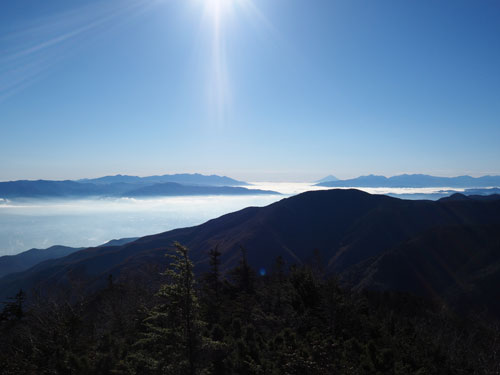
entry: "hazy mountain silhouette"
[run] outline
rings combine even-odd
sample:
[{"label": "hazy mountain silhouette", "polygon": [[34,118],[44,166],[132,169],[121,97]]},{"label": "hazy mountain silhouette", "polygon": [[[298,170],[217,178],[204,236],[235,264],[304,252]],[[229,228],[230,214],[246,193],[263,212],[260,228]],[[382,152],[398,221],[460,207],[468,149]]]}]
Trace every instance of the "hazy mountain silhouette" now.
[{"label": "hazy mountain silhouette", "polygon": [[[435,201],[417,201],[403,200],[380,195],[372,195],[353,189],[307,192],[261,208],[252,207],[219,217],[198,226],[179,229],[141,238],[123,246],[85,249],[59,259],[45,261],[26,271],[0,279],[0,290],[4,297],[15,294],[21,287],[27,290],[35,286],[49,291],[56,285],[69,285],[76,281],[90,290],[104,285],[107,275],[113,274],[116,279],[131,277],[151,277],[151,267],[163,268],[166,264],[165,251],[175,240],[189,246],[199,272],[207,267],[207,251],[217,245],[222,254],[222,270],[238,264],[241,245],[248,249],[248,261],[256,269],[269,270],[277,256],[283,257],[288,264],[309,262],[315,252],[321,258],[326,272],[345,275],[346,280],[355,281],[358,286],[392,289],[399,289],[401,285],[414,285],[418,272],[397,273],[398,277],[393,277],[399,266],[396,261],[389,267],[387,257],[393,254],[403,257],[406,251],[414,252],[421,248],[412,245],[422,243],[423,257],[414,257],[416,269],[422,267],[429,272],[423,281],[443,299],[458,302],[457,294],[464,293],[463,282],[473,286],[487,284],[487,280],[498,280],[500,268],[490,268],[500,257],[496,228],[500,227],[500,196],[491,196],[489,202],[472,198]],[[453,270],[468,253],[471,257],[470,262],[474,263],[474,274],[466,268],[460,271],[460,277],[443,279],[436,271],[448,267]],[[485,288],[467,290],[470,299],[494,309],[495,305],[487,301],[494,296],[494,290]],[[421,286],[409,289],[416,293],[422,293]],[[438,238],[428,233],[445,233]],[[440,251],[445,251],[447,257],[440,257]],[[477,242],[472,241],[473,237],[482,236]],[[482,246],[490,243],[492,248]],[[474,258],[475,253],[484,254]],[[443,263],[437,264],[437,258]]]},{"label": "hazy mountain silhouette", "polygon": [[315,182],[318,183],[333,181],[337,181],[340,180],[336,177],[332,175],[329,175]]},{"label": "hazy mountain silhouette", "polygon": [[500,188],[489,188],[487,189],[465,189],[464,192],[465,195],[471,195],[480,196],[480,195],[484,196],[496,194],[500,194]]},{"label": "hazy mountain silhouette", "polygon": [[[475,200],[486,199],[484,200],[490,199],[490,195],[500,194],[500,188],[480,188],[478,189],[465,189],[464,191],[450,190],[442,190],[437,192],[427,193],[428,192],[410,193],[399,194],[393,193],[388,193],[387,195],[398,198],[405,199],[427,199],[436,200],[445,198],[453,196],[458,194],[462,196],[474,196]],[[494,197],[491,199],[495,199]]]},{"label": "hazy mountain silhouette", "polygon": [[193,186],[183,185],[176,183],[170,182],[168,183],[161,183],[137,188],[123,193],[124,196],[133,197],[162,196],[202,195],[229,195],[268,194],[280,194],[276,192],[266,190],[250,189],[241,187],[221,186]]},{"label": "hazy mountain silhouette", "polygon": [[[72,247],[56,245],[45,249],[32,249],[13,255],[0,256],[0,277],[6,276],[6,275],[26,270],[46,260],[60,258],[80,250],[85,249],[85,247]],[[120,246],[138,239],[135,237],[133,238],[124,238],[111,240],[102,245],[98,246],[99,247]]]},{"label": "hazy mountain silhouette", "polygon": [[99,246],[97,247],[99,247],[120,246],[134,241],[138,239],[140,237],[130,237],[128,238],[114,239],[107,242]]},{"label": "hazy mountain silhouette", "polygon": [[106,176],[92,179],[83,179],[76,181],[79,182],[99,184],[122,183],[139,183],[150,184],[172,182],[188,185],[219,186],[240,186],[249,185],[248,183],[230,178],[226,176],[210,175],[204,175],[196,173],[194,174],[178,174],[142,177],[123,175]]},{"label": "hazy mountain silhouette", "polygon": [[469,176],[447,177],[439,177],[421,174],[403,175],[389,177],[373,175],[361,176],[353,179],[333,181],[323,182],[318,183],[319,186],[334,187],[381,187],[404,188],[445,187],[466,188],[496,187],[500,186],[500,176],[484,176],[476,178]]},{"label": "hazy mountain silhouette", "polygon": [[54,181],[42,180],[32,181],[22,180],[20,181],[0,182],[0,198],[6,198],[10,199],[19,198],[72,198],[95,197],[128,197],[139,196],[178,195],[211,195],[215,194],[242,195],[269,194],[279,194],[276,192],[266,191],[235,186],[216,186],[184,185],[176,183],[157,183],[151,184],[143,183],[139,184],[122,182],[102,183],[97,184],[88,182],[87,183],[71,181]]},{"label": "hazy mountain silhouette", "polygon": [[113,184],[100,186],[93,184],[85,184],[67,180],[63,181],[35,180],[37,181],[20,180],[18,181],[0,182],[0,197],[7,198],[30,198],[53,197],[79,197],[94,196],[113,195],[118,192],[121,194],[132,186],[125,184]]},{"label": "hazy mountain silhouette", "polygon": [[0,256],[0,277],[13,273],[23,271],[30,268],[35,265],[46,260],[60,258],[68,255],[84,248],[76,248],[56,245],[45,249],[33,249],[14,255]]}]

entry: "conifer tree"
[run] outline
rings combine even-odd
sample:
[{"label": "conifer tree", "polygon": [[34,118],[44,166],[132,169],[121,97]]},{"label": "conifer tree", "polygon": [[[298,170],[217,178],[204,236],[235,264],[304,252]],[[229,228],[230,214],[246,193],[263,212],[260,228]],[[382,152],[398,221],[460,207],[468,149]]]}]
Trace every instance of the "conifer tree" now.
[{"label": "conifer tree", "polygon": [[210,266],[210,270],[202,276],[203,285],[202,290],[203,294],[202,303],[204,307],[204,315],[208,324],[211,326],[219,321],[219,317],[221,304],[222,290],[222,285],[220,270],[220,258],[221,254],[216,246],[216,248],[209,251]]},{"label": "conifer tree", "polygon": [[22,289],[14,297],[10,298],[11,301],[5,303],[3,310],[0,314],[0,321],[4,320],[8,321],[13,320],[19,320],[23,318],[24,314],[24,304],[26,297],[26,295]]},{"label": "conifer tree", "polygon": [[192,375],[197,373],[197,359],[201,346],[201,333],[202,323],[199,318],[199,306],[195,291],[195,281],[193,271],[193,264],[189,258],[187,248],[176,242],[174,254],[166,254],[172,259],[169,268],[162,274],[167,278],[167,282],[161,286],[157,295],[161,302],[151,312],[145,320],[146,332],[144,336],[136,345],[141,349],[135,356],[136,368],[137,373],[166,374],[188,374]]},{"label": "conifer tree", "polygon": [[247,251],[245,247],[241,246],[240,248],[241,252],[241,258],[238,266],[230,272],[230,276],[233,282],[237,289],[241,292],[250,293],[254,292],[255,281],[256,277],[255,272],[250,266],[247,259]]}]

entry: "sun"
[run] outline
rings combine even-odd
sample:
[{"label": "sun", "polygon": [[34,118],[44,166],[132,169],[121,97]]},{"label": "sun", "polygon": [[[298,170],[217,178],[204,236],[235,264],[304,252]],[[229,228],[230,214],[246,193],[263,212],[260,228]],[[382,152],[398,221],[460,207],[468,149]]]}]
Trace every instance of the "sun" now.
[{"label": "sun", "polygon": [[236,0],[204,0],[205,4],[206,11],[212,16],[215,21],[220,21],[222,17],[230,11],[233,4]]}]

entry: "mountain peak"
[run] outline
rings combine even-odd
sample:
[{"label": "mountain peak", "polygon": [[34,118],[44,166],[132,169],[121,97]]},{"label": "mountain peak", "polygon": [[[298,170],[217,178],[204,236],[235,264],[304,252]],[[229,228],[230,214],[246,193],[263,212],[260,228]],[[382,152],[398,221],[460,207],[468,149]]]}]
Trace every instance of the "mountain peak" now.
[{"label": "mountain peak", "polygon": [[[208,267],[207,249],[217,246],[221,254],[221,270],[226,271],[238,263],[241,245],[246,248],[249,265],[257,269],[270,269],[279,255],[289,264],[307,263],[315,250],[320,253],[327,273],[336,273],[353,281],[353,285],[375,287],[369,276],[376,271],[378,283],[388,288],[426,294],[415,272],[398,273],[398,266],[409,251],[429,280],[439,287],[443,297],[447,298],[454,295],[453,291],[457,286],[455,278],[441,278],[443,266],[438,262],[427,268],[428,260],[438,259],[446,261],[445,267],[460,267],[474,252],[481,252],[482,264],[470,263],[474,270],[460,280],[472,290],[483,287],[475,279],[476,275],[487,275],[483,271],[494,262],[499,262],[495,248],[488,245],[499,243],[500,200],[482,201],[466,200],[459,194],[454,196],[455,201],[411,201],[371,194],[354,189],[332,189],[307,192],[281,200],[265,207],[251,207],[216,218],[195,227],[183,228],[144,237],[124,245],[86,249],[74,252],[65,257],[46,261],[30,269],[0,279],[0,299],[13,295],[20,289],[27,290],[38,287],[52,288],[67,283],[67,273],[84,271],[87,278],[89,291],[104,285],[107,275],[116,275],[117,279],[140,275],[139,268],[147,269],[151,265],[163,267],[167,264],[163,252],[176,240],[189,247],[197,270],[202,271]],[[422,260],[419,256],[420,247],[414,245],[413,238],[426,244],[427,258]],[[498,280],[499,275],[496,270],[489,278]],[[491,289],[479,290],[491,296]],[[458,236],[463,237],[463,242],[453,240]],[[447,256],[434,258],[434,254]]]},{"label": "mountain peak", "polygon": [[338,181],[339,179],[333,175],[331,175],[331,174],[317,181],[316,182],[316,183],[320,183],[332,181]]}]

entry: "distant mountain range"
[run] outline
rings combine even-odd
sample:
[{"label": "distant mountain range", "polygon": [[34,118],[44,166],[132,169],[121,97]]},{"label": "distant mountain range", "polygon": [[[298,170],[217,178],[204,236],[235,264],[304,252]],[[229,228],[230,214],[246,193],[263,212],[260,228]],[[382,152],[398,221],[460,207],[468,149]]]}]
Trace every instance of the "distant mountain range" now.
[{"label": "distant mountain range", "polygon": [[362,176],[352,179],[333,181],[319,182],[317,186],[334,187],[365,187],[408,188],[444,187],[456,188],[473,188],[496,187],[500,187],[500,176],[484,176],[475,178],[470,176],[446,177],[439,177],[421,174],[404,174],[391,177],[372,175]]},{"label": "distant mountain range", "polygon": [[151,184],[171,182],[187,185],[218,186],[245,186],[249,184],[245,182],[236,180],[225,176],[211,175],[204,175],[196,173],[194,174],[178,174],[141,177],[136,176],[122,175],[107,176],[93,179],[81,179],[76,181],[79,182],[97,184],[111,184],[116,183],[139,184]]},{"label": "distant mountain range", "polygon": [[90,292],[105,285],[107,276],[112,274],[115,280],[148,280],[166,266],[167,258],[163,255],[175,240],[189,247],[198,272],[208,268],[208,250],[217,246],[222,255],[221,270],[228,270],[239,262],[241,245],[246,248],[249,263],[257,270],[270,270],[279,255],[289,264],[302,264],[320,258],[326,273],[336,273],[342,280],[355,288],[405,291],[469,310],[485,310],[500,318],[500,195],[490,195],[487,200],[457,194],[439,201],[417,201],[403,200],[382,195],[372,195],[356,190],[336,189],[304,193],[261,208],[253,207],[222,216],[195,227],[178,229],[155,235],[144,237],[121,246],[83,249],[61,258],[42,262],[29,269],[0,279],[0,300],[15,294],[21,288],[28,291],[35,287],[45,291],[76,282]]},{"label": "distant mountain range", "polygon": [[[161,196],[198,195],[245,195],[268,194],[280,194],[276,192],[253,189],[233,185],[241,185],[246,183],[234,180],[227,177],[195,175],[187,175],[171,175],[147,177],[143,178],[130,176],[111,176],[93,180],[67,181],[55,181],[43,180],[31,181],[25,180],[5,182],[0,182],[0,198],[67,198],[74,197],[78,198],[89,197],[138,197]],[[174,179],[186,182],[182,184],[177,182],[157,182],[164,179]],[[230,185],[225,187],[224,183]]]},{"label": "distant mountain range", "polygon": [[404,194],[388,193],[387,195],[394,197],[405,199],[427,199],[436,200],[444,198],[449,197],[455,194],[460,194],[466,196],[472,196],[473,199],[489,199],[489,196],[500,194],[500,188],[480,188],[476,189],[466,189],[462,191],[452,190],[443,190],[435,192],[428,193],[424,192],[416,193],[402,193]]},{"label": "distant mountain range", "polygon": [[[140,197],[202,195],[245,195],[280,194],[274,191],[261,190],[248,188],[249,184],[224,176],[193,174],[176,174],[169,175],[142,177],[122,175],[108,176],[92,179],[56,181],[44,180],[24,180],[4,182],[0,182],[0,200],[22,198],[73,198],[96,197]],[[493,194],[494,190],[485,190],[483,188],[500,187],[500,176],[485,176],[476,178],[468,176],[450,177],[438,177],[420,174],[404,175],[389,177],[371,175],[345,180],[338,180],[335,176],[329,175],[319,181],[316,185],[327,187],[415,188],[436,187],[463,188],[476,189],[476,193],[471,190],[465,194]],[[453,194],[454,190],[444,190],[433,194],[420,193],[413,195],[397,195],[398,197],[414,199],[436,199]]]}]

